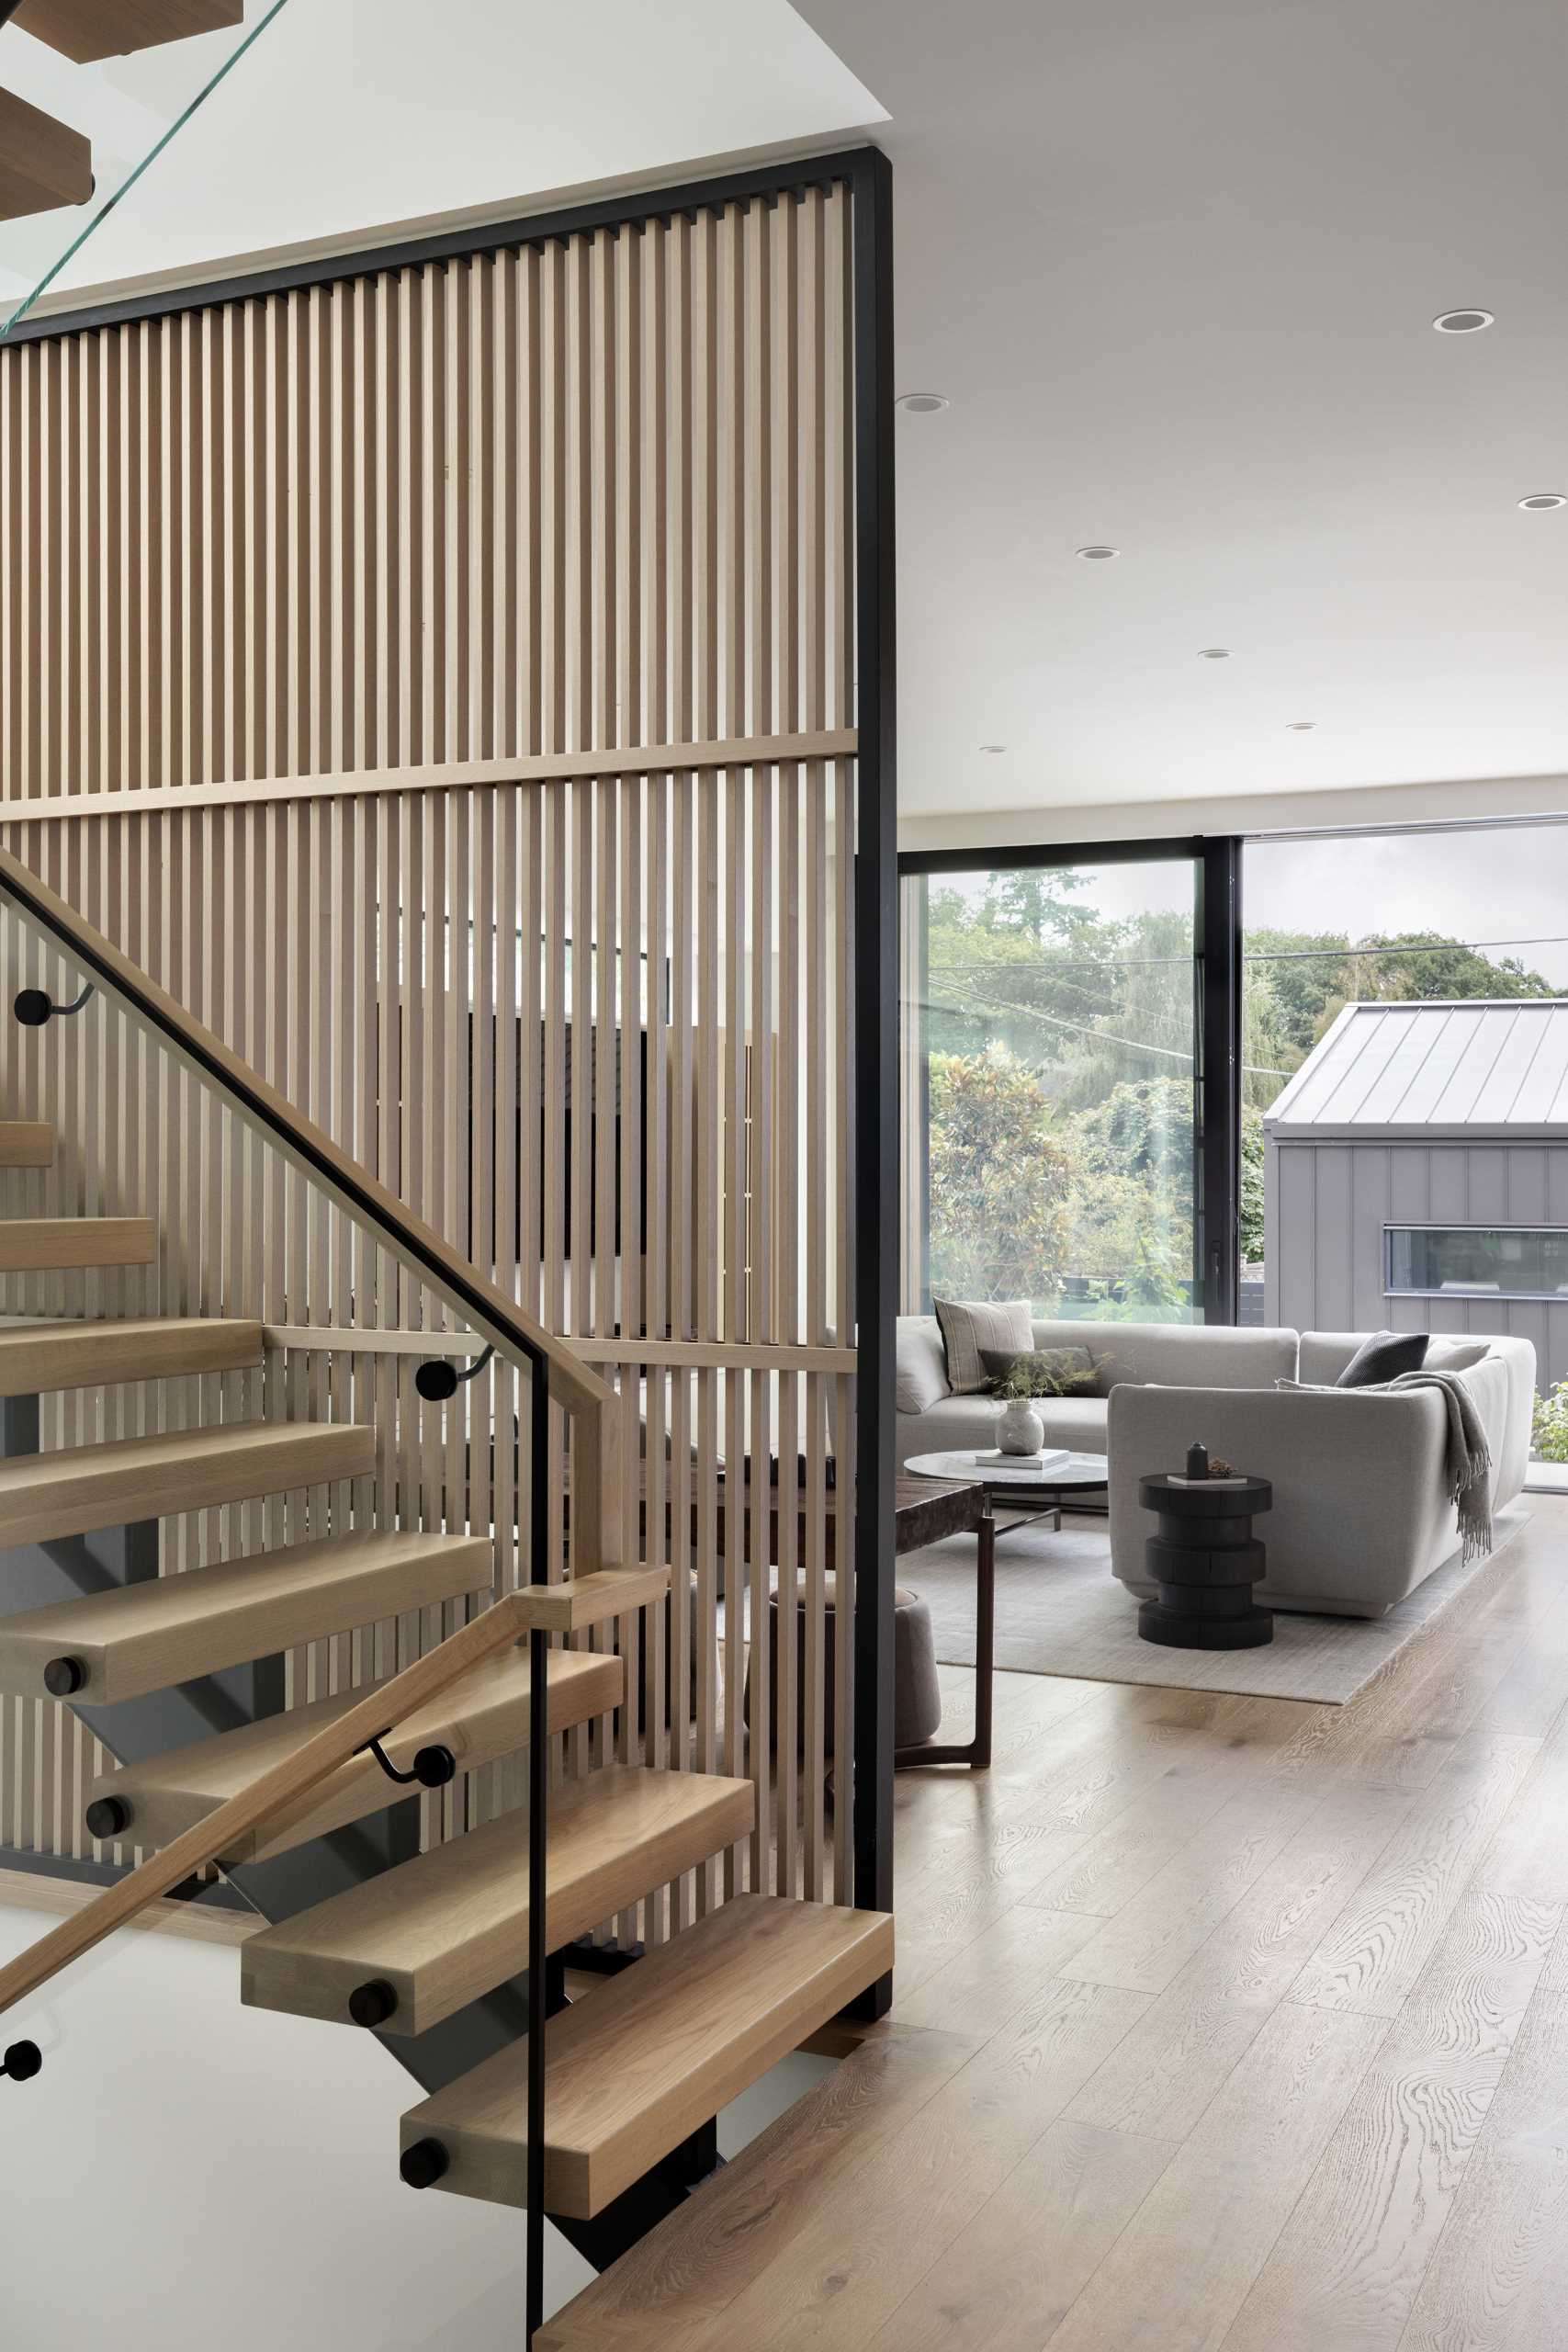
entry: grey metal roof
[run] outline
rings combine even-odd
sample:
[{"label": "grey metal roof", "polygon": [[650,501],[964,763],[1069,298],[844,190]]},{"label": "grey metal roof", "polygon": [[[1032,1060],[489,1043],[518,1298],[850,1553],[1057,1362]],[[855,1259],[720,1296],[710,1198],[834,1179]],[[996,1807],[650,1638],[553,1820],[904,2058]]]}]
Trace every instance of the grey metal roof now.
[{"label": "grey metal roof", "polygon": [[1358,1003],[1347,1006],[1264,1117],[1275,1138],[1428,1136],[1524,1138],[1568,1135],[1568,1001],[1470,1001],[1449,1002]]}]

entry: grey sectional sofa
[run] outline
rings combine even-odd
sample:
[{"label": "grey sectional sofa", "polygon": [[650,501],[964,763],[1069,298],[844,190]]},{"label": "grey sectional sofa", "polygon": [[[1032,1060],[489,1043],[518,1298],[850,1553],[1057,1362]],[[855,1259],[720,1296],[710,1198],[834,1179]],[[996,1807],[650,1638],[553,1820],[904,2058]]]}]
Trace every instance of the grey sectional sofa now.
[{"label": "grey sectional sofa", "polygon": [[[1319,1396],[1278,1391],[1278,1377],[1331,1385],[1359,1343],[1359,1335],[1150,1324],[1036,1322],[1037,1345],[1088,1347],[1106,1394],[1037,1401],[1048,1444],[1108,1454],[1111,1570],[1134,1593],[1147,1594],[1143,1546],[1155,1523],[1136,1501],[1140,1475],[1179,1465],[1193,1440],[1274,1486],[1273,1510],[1257,1529],[1268,1545],[1269,1573],[1258,1595],[1278,1608],[1375,1617],[1404,1598],[1457,1549],[1456,1516],[1442,1482],[1445,1412],[1436,1392],[1396,1394],[1351,1390]],[[941,1335],[934,1317],[900,1317],[897,1348],[900,1461],[919,1453],[993,1445],[1000,1406],[988,1396],[948,1395]],[[1528,1464],[1536,1357],[1526,1340],[1488,1338],[1484,1358],[1461,1373],[1476,1399],[1493,1453],[1493,1510],[1501,1510],[1521,1492]],[[1474,1341],[1436,1338],[1427,1359],[1436,1367]]]}]

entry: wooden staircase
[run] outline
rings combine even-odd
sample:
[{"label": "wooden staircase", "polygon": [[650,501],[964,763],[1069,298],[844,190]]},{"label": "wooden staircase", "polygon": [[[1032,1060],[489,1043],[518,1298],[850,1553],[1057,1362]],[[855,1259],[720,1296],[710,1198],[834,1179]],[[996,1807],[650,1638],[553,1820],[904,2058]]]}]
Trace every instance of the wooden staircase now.
[{"label": "wooden staircase", "polygon": [[[822,2025],[893,1963],[892,1922],[886,1916],[749,1894],[735,1897],[642,1962],[627,1977],[596,1987],[551,2022],[547,2034],[546,2182],[549,2211],[586,2221],[601,2213],[660,2158]],[[520,2041],[410,2110],[402,2120],[403,2177],[412,2184],[516,2206],[526,2203],[526,2044]]]},{"label": "wooden staircase", "polygon": [[[94,1786],[86,1821],[95,1838],[215,1859],[272,1918],[242,1950],[243,2003],[381,2032],[430,2094],[403,2119],[400,2168],[406,2182],[514,2206],[526,2203],[528,2054],[513,1988],[531,1954],[528,1811],[513,1811],[400,1861],[343,1846],[404,1795],[364,1742],[384,1680],[227,1728],[158,1747],[114,1729],[175,1692],[195,1708],[212,1678],[326,1637],[490,1592],[495,1569],[492,1533],[329,1526],[309,1536],[175,1573],[62,1595],[0,1618],[0,1692],[66,1701],[120,1759]],[[622,2214],[611,2237],[575,2239],[602,2264],[669,2206],[626,2222],[635,2189],[686,2147],[724,2105],[891,1968],[893,1922],[885,1915],[749,1894],[732,1898],[552,2016],[546,2035],[545,2208],[570,2232]],[[0,1458],[0,1611],[5,1610],[7,1556],[171,1516],[288,1494],[329,1495],[376,1468],[378,1430],[352,1422],[239,1420]],[[750,1780],[618,1761],[565,1781],[547,1803],[545,1949],[552,1955],[751,1835],[757,1793]],[[390,1720],[380,1752],[387,1767],[431,1784],[517,1754],[528,1742],[536,1698],[526,1639],[563,1638],[666,1602],[671,1575],[663,1564],[602,1565],[579,1527],[574,1576],[525,1590],[474,1620],[452,1654],[512,1611],[510,1639],[439,1680],[440,1648],[397,1683],[424,1677],[418,1701]],[[254,1370],[263,1361],[264,1330],[245,1317],[143,1317],[0,1327],[0,1397]],[[0,1272],[155,1264],[159,1240],[150,1219],[120,1217],[0,1221]],[[623,1659],[601,1647],[542,1649],[549,1734],[611,1718],[628,1698]],[[47,1167],[54,1144],[47,1127],[0,1125],[0,1166]],[[44,1979],[0,1970],[0,2010]],[[330,1770],[308,1770],[316,1742],[342,1734]]]}]

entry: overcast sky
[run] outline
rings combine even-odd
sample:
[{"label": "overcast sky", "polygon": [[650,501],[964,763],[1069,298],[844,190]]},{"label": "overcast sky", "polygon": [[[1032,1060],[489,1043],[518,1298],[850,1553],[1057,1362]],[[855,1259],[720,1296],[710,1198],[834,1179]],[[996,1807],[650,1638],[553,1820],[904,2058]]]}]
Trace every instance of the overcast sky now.
[{"label": "overcast sky", "polygon": [[1512,955],[1558,985],[1568,988],[1568,825],[1551,824],[1404,835],[1343,837],[1309,842],[1261,842],[1248,847],[1245,869],[1245,916],[1247,926],[1346,930],[1353,939],[1371,932],[1433,930],[1464,940],[1554,941],[1489,950],[1495,956]]},{"label": "overcast sky", "polygon": [[[1248,928],[1346,932],[1349,936],[1433,930],[1461,940],[1539,943],[1492,948],[1493,956],[1509,955],[1568,989],[1568,822],[1393,835],[1348,835],[1248,844],[1244,873],[1245,920]],[[1181,863],[1100,868],[1078,899],[1109,916],[1191,907],[1191,869]]]}]

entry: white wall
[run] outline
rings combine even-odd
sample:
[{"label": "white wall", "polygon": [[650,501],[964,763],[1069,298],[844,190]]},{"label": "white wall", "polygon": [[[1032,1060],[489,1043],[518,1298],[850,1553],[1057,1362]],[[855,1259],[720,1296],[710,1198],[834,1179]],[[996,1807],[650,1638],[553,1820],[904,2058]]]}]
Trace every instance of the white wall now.
[{"label": "white wall", "polygon": [[1405,826],[1556,815],[1568,809],[1568,775],[1551,775],[1385,786],[1361,786],[1302,793],[1272,793],[1120,803],[1046,803],[1029,808],[973,809],[901,817],[898,840],[901,850],[1013,845],[1370,826]]},{"label": "white wall", "polygon": [[[524,2216],[462,2198],[408,2190],[397,2175],[398,2120],[418,2090],[371,2036],[239,2006],[239,1951],[164,1933],[124,1933],[67,1973],[56,1994],[0,2018],[0,2045],[27,2034],[45,2050],[43,2073],[22,2086],[0,2080],[0,2343],[10,2352],[516,2352],[522,2339]],[[826,2061],[790,2059],[721,2118],[720,2144],[731,2154],[825,2069]],[[547,2310],[570,2298],[593,2274],[551,2231]],[[0,1961],[15,1955],[49,1928],[47,1916],[0,1905]]]}]

